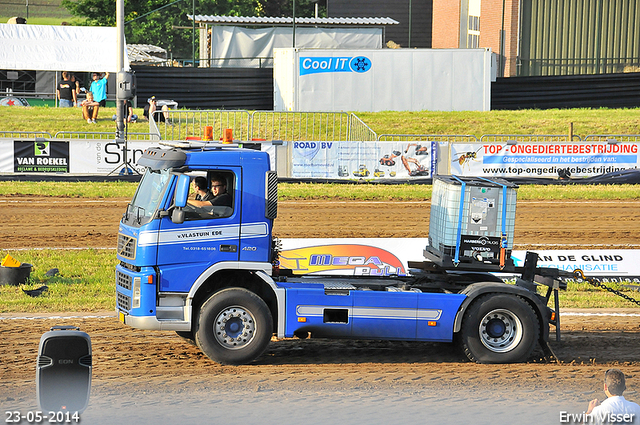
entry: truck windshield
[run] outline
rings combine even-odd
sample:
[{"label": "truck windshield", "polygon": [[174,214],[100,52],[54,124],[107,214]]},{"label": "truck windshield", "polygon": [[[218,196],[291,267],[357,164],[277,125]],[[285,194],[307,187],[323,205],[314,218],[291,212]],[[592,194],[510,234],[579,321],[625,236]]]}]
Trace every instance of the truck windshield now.
[{"label": "truck windshield", "polygon": [[123,220],[126,224],[135,225],[142,225],[152,220],[157,210],[171,175],[168,170],[152,170],[148,169],[143,176],[131,203],[128,206],[125,214]]}]

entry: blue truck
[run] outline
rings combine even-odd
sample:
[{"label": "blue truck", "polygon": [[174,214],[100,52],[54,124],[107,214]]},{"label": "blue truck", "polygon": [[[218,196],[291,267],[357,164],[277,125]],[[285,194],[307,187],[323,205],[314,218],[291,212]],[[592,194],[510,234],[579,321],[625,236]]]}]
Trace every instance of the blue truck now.
[{"label": "blue truck", "polygon": [[[410,273],[378,277],[297,275],[288,270],[278,269],[278,245],[272,236],[273,223],[277,215],[277,174],[270,169],[270,159],[266,152],[217,143],[167,142],[166,146],[147,149],[137,163],[147,168],[119,224],[116,276],[116,308],[120,321],[134,328],[152,330],[171,330],[194,343],[213,361],[230,365],[247,364],[262,355],[274,335],[278,338],[307,337],[416,341],[457,342],[470,360],[482,363],[509,363],[526,361],[538,345],[549,354],[549,325],[555,325],[559,337],[557,290],[563,286],[558,270],[537,267],[537,255],[528,252],[524,268],[502,263],[499,270],[518,274],[515,284],[507,284],[495,275],[496,265],[481,258],[451,266],[428,258],[409,263]],[[189,201],[190,183],[197,177],[224,179],[232,205],[193,206]],[[547,306],[554,291],[556,308]],[[547,292],[535,290],[540,283],[547,286]]]}]

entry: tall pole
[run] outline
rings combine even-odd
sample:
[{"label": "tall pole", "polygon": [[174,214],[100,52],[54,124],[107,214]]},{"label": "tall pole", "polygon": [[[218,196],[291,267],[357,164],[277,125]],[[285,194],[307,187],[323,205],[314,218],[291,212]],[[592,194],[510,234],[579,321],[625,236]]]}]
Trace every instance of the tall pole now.
[{"label": "tall pole", "polygon": [[292,0],[293,6],[293,10],[292,15],[293,13],[293,27],[292,25],[293,33],[293,43],[292,47],[295,48],[296,44],[295,39],[295,15],[296,17],[295,10],[295,0]]},{"label": "tall pole", "polygon": [[412,25],[412,0],[409,0],[409,14],[408,33],[409,31],[408,38],[408,48],[411,48]]},{"label": "tall pole", "polygon": [[500,52],[499,59],[500,57],[499,71],[500,69],[499,76],[504,78],[505,67],[506,55],[504,51],[505,49],[505,0],[503,0],[502,5],[502,18],[500,42]]},{"label": "tall pole", "polygon": [[[116,7],[117,44],[117,57],[116,66],[117,70],[116,79],[116,86],[119,88],[121,83],[120,79],[123,75],[124,69],[124,0],[117,0]],[[119,89],[116,89],[116,139],[124,139],[124,106]]]},{"label": "tall pole", "polygon": [[192,18],[193,16],[192,23],[192,55],[193,65],[191,66],[195,67],[195,16],[195,0],[192,0]]}]

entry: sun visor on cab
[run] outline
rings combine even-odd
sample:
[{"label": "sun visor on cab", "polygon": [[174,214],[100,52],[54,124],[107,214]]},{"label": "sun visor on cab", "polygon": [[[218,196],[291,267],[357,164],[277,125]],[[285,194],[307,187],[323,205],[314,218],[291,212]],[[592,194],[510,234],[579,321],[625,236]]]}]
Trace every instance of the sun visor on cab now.
[{"label": "sun visor on cab", "polygon": [[186,160],[186,155],[184,151],[173,149],[164,149],[156,147],[152,147],[145,150],[143,154],[137,162],[138,165],[148,167],[154,170],[157,170],[182,167]]}]

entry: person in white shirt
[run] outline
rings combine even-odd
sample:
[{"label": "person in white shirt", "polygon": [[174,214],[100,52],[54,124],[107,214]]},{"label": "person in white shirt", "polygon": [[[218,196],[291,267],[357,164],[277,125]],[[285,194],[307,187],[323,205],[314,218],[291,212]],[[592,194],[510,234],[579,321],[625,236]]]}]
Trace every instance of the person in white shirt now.
[{"label": "person in white shirt", "polygon": [[607,396],[605,400],[601,402],[597,399],[591,400],[588,406],[587,416],[585,423],[594,424],[627,424],[640,425],[640,406],[636,403],[626,400],[622,395],[626,388],[625,375],[620,369],[610,369],[605,372],[604,391]]}]

